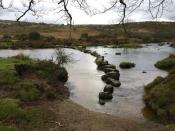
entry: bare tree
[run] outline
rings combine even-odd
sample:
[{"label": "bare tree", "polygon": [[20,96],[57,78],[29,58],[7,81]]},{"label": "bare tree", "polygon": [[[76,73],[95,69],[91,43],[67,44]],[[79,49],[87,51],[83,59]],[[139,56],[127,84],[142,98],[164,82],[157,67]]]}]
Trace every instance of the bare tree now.
[{"label": "bare tree", "polygon": [[[69,36],[70,39],[71,37],[71,31],[73,18],[69,7],[73,5],[84,11],[86,14],[90,15],[94,15],[102,13],[105,13],[111,10],[114,10],[122,14],[121,21],[120,23],[123,25],[125,33],[126,31],[125,24],[125,19],[131,14],[139,8],[141,8],[143,4],[146,6],[147,10],[151,15],[153,19],[156,19],[162,16],[163,13],[166,8],[167,7],[171,4],[172,6],[173,1],[171,0],[108,0],[108,6],[105,6],[104,9],[100,10],[92,7],[94,6],[89,4],[89,0],[27,0],[27,4],[23,4],[25,8],[26,9],[22,11],[21,12],[19,8],[18,11],[21,14],[17,17],[17,21],[20,21],[27,13],[32,12],[34,16],[35,15],[36,15],[40,12],[35,10],[38,3],[43,2],[47,2],[54,3],[55,5],[55,7],[53,8],[58,14],[62,12],[64,13],[64,17],[65,17],[69,24],[70,31]],[[13,3],[15,3],[15,1],[11,2],[7,7],[4,6],[5,0],[0,0],[0,8],[5,10],[10,8],[13,9]]]}]

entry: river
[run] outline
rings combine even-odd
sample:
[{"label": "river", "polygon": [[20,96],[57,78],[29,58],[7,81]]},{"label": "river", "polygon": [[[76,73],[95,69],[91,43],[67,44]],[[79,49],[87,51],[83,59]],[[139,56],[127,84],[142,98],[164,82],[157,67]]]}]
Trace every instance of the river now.
[{"label": "river", "polygon": [[[97,70],[96,64],[94,63],[95,57],[88,54],[85,54],[79,51],[71,49],[65,49],[66,53],[70,54],[74,61],[66,66],[69,73],[69,79],[66,84],[70,90],[71,94],[70,99],[86,108],[87,108],[93,111],[106,113],[114,115],[125,118],[129,117],[134,120],[143,121],[147,120],[143,117],[142,110],[144,104],[142,100],[144,86],[154,80],[157,76],[161,76],[165,77],[168,73],[158,69],[153,66],[157,61],[167,57],[170,53],[174,53],[175,49],[168,46],[169,45],[159,46],[155,44],[150,44],[142,48],[134,49],[111,48],[97,47],[88,47],[88,49],[96,51],[102,55],[106,57],[104,58],[110,62],[108,63],[114,64],[120,71],[121,76],[120,80],[122,84],[120,88],[115,88],[113,95],[113,99],[102,106],[98,104],[98,95],[100,91],[102,91],[105,85],[101,80],[101,75],[103,75],[103,72]],[[0,57],[8,57],[16,55],[22,53],[36,59],[51,59],[52,55],[54,58],[55,49],[33,49],[31,50],[0,50]],[[121,69],[117,66],[124,61],[128,61],[136,63],[136,67],[131,69]],[[116,52],[122,55],[115,55]]]}]

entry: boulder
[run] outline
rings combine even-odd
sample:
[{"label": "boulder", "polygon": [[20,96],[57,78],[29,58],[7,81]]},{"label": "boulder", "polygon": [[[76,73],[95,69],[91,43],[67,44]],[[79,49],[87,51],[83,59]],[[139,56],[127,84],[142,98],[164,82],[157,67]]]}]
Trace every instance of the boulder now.
[{"label": "boulder", "polygon": [[121,84],[119,80],[116,80],[107,76],[108,75],[104,75],[100,78],[107,84],[109,84],[116,87],[119,87]]},{"label": "boulder", "polygon": [[107,85],[108,83],[111,84],[113,86],[118,87],[122,86],[121,85],[120,81],[116,80],[112,78],[108,78],[107,81]]},{"label": "boulder", "polygon": [[147,73],[147,72],[143,70],[142,73]]},{"label": "boulder", "polygon": [[104,57],[97,57],[95,61],[95,62],[97,65],[99,70],[103,70],[105,67],[109,65],[108,61],[104,60]]},{"label": "boulder", "polygon": [[86,49],[85,48],[84,53],[86,53],[90,54],[91,52],[92,51]]},{"label": "boulder", "polygon": [[97,57],[95,60],[95,62],[98,66],[98,63],[100,63],[104,61],[104,58],[102,57]]},{"label": "boulder", "polygon": [[110,68],[111,69],[116,70],[116,69],[115,65],[114,65],[106,64],[108,65],[98,66],[98,69],[105,72],[105,70]]},{"label": "boulder", "polygon": [[108,61],[95,61],[96,65],[97,63],[98,69],[103,68],[103,66],[108,65]]},{"label": "boulder", "polygon": [[107,92],[100,92],[99,95],[99,99],[104,100],[109,100],[113,98],[112,94]]},{"label": "boulder", "polygon": [[99,99],[99,104],[101,105],[105,105],[105,101],[103,99]]},{"label": "boulder", "polygon": [[115,55],[122,55],[120,54],[122,53],[119,52],[115,53]]},{"label": "boulder", "polygon": [[120,75],[119,72],[111,71],[113,72],[110,72],[106,73],[107,76],[116,80],[119,80]]},{"label": "boulder", "polygon": [[130,62],[121,62],[119,66],[120,68],[127,69],[135,67],[135,64]]},{"label": "boulder", "polygon": [[108,64],[107,66],[106,64],[104,68],[111,68],[116,69],[116,66],[114,65]]},{"label": "boulder", "polygon": [[104,68],[104,72],[106,73],[111,72],[118,72],[118,73],[120,72],[116,69],[112,68]]},{"label": "boulder", "polygon": [[104,88],[103,92],[104,90],[104,92],[113,93],[113,89],[114,90],[112,85],[106,85]]},{"label": "boulder", "polygon": [[96,57],[100,56],[96,51],[92,51],[94,52],[91,52],[91,56],[92,55]]}]

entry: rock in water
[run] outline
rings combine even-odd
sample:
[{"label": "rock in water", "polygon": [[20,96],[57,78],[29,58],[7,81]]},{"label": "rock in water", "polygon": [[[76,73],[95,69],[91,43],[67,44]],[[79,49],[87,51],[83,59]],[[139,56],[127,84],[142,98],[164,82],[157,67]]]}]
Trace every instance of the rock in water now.
[{"label": "rock in water", "polygon": [[115,53],[115,55],[122,55],[120,54],[122,53],[119,52]]},{"label": "rock in water", "polygon": [[100,92],[99,95],[99,99],[105,100],[109,100],[113,98],[112,93],[104,92]]},{"label": "rock in water", "polygon": [[104,72],[106,73],[111,72],[118,72],[118,73],[120,72],[116,69],[112,68],[104,68]]},{"label": "rock in water", "polygon": [[123,69],[127,69],[135,67],[135,64],[130,62],[121,62],[119,66],[119,67]]},{"label": "rock in water", "polygon": [[107,76],[108,75],[103,75],[101,78],[104,82],[113,86],[118,87],[121,85],[120,81],[118,80],[116,80]]},{"label": "rock in water", "polygon": [[114,90],[112,85],[106,85],[104,88],[103,92],[104,90],[104,92],[113,93],[113,89]]},{"label": "rock in water", "polygon": [[146,71],[142,71],[142,73],[148,73]]},{"label": "rock in water", "polygon": [[113,72],[115,71],[106,73],[107,76],[116,80],[119,80],[120,75],[119,72]]},{"label": "rock in water", "polygon": [[107,79],[107,84],[111,84],[111,85],[116,87],[120,87],[121,85],[120,81],[110,78]]},{"label": "rock in water", "polygon": [[105,101],[101,99],[99,99],[99,104],[101,105],[105,105]]}]

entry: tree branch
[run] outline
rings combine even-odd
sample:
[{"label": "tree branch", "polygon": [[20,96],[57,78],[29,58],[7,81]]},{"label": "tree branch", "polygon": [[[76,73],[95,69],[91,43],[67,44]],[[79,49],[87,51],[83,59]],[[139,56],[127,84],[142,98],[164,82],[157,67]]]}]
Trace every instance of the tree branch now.
[{"label": "tree branch", "polygon": [[33,10],[32,9],[32,5],[34,4],[34,0],[30,0],[29,3],[27,10],[24,11],[22,15],[17,18],[17,21],[21,21],[19,20],[24,17],[29,11],[35,11]]}]

